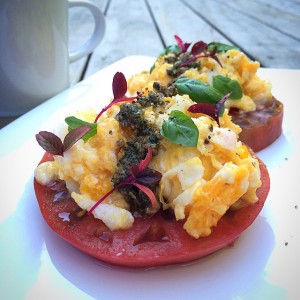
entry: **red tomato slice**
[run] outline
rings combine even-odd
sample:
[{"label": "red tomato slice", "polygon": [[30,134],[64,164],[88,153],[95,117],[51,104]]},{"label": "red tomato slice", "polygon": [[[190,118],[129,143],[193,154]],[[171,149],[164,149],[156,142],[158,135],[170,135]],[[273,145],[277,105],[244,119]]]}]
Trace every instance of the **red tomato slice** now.
[{"label": "red tomato slice", "polygon": [[[183,228],[183,222],[178,222],[173,219],[168,219],[160,212],[150,219],[136,218],[133,226],[127,230],[110,231],[101,220],[96,219],[91,215],[86,215],[81,218],[71,218],[71,221],[64,221],[58,215],[63,212],[70,213],[72,217],[78,210],[77,204],[71,199],[65,199],[58,201],[53,201],[55,193],[48,187],[34,182],[35,193],[43,216],[48,225],[60,236],[72,245],[102,261],[107,263],[130,267],[150,267],[154,266],[189,262],[203,257],[229,245],[247,228],[251,225],[263,207],[269,191],[270,183],[268,172],[264,164],[260,161],[262,185],[257,192],[259,201],[253,205],[234,211],[227,212],[213,229],[212,234],[207,237],[195,239],[188,235]],[[51,160],[52,156],[46,153],[41,162]]]},{"label": "red tomato slice", "polygon": [[264,102],[257,106],[256,111],[246,113],[239,110],[231,109],[229,114],[232,115],[232,121],[237,124],[242,128],[242,132],[239,134],[239,138],[242,142],[246,144],[256,152],[265,148],[274,142],[280,135],[282,131],[283,111],[283,104],[277,100],[273,96],[272,101],[268,101]]}]

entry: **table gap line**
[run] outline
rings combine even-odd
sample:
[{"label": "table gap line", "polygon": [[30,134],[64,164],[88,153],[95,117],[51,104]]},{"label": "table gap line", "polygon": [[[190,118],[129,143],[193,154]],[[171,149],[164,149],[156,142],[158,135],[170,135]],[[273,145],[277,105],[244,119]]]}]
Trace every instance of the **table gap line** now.
[{"label": "table gap line", "polygon": [[163,45],[163,48],[166,48],[166,44],[163,38],[162,34],[156,21],[155,17],[151,8],[148,2],[148,0],[145,0],[145,3],[150,15],[158,34],[161,41]]},{"label": "table gap line", "polygon": [[103,12],[106,17],[107,13],[107,12],[110,6],[112,0],[108,0],[105,7],[104,12]]},{"label": "table gap line", "polygon": [[[229,4],[231,8],[235,10],[241,14],[247,17],[257,21],[258,22],[274,30],[291,38],[299,42],[300,40],[300,38],[297,37],[293,35],[286,31],[282,30],[281,29],[270,24],[258,18],[253,15],[246,13],[246,12],[234,7],[233,6]],[[221,4],[223,3],[221,1],[217,1]]]},{"label": "table gap line", "polygon": [[[181,0],[181,2],[185,5],[195,14],[202,19],[208,24],[215,30],[222,35],[227,39],[234,45],[238,46],[239,49],[247,55],[247,57],[251,59],[252,60],[257,60],[256,58],[251,55],[244,49],[238,45],[228,36],[212,23],[205,17],[196,10],[188,3],[184,0]],[[262,63],[260,66],[263,67]],[[207,41],[210,42],[212,41]]]}]

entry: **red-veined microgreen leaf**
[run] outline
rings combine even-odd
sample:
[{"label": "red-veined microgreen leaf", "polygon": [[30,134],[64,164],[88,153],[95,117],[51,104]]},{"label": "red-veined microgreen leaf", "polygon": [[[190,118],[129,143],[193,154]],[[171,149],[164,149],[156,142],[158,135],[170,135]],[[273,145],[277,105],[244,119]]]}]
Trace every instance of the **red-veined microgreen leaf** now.
[{"label": "red-veined microgreen leaf", "polygon": [[207,45],[206,43],[202,41],[197,41],[199,42],[196,42],[193,46],[191,50],[191,54],[196,55],[205,51],[206,49],[207,51]]},{"label": "red-veined microgreen leaf", "polygon": [[180,67],[187,65],[192,62],[200,58],[202,58],[209,57],[213,59],[222,67],[222,65],[217,56],[216,57],[216,53],[217,49],[215,47],[214,50],[211,52],[206,53],[202,55],[197,55],[192,57],[186,61],[180,64]]},{"label": "red-veined microgreen leaf", "polygon": [[192,105],[188,108],[188,110],[189,112],[194,113],[200,113],[205,114],[209,116],[215,120],[217,121],[216,113],[215,112],[215,108],[213,105],[206,103],[197,103]]},{"label": "red-veined microgreen leaf", "polygon": [[89,125],[85,125],[81,126],[71,130],[65,137],[63,143],[63,150],[64,152],[68,150],[69,149],[88,132],[91,128]]},{"label": "red-veined microgreen leaf", "polygon": [[127,87],[127,82],[125,77],[123,73],[119,72],[117,72],[114,76],[112,86],[114,98],[112,102],[111,102],[99,112],[94,121],[94,123],[96,123],[103,113],[116,103],[123,102],[129,102],[134,100],[138,97],[126,97]]},{"label": "red-veined microgreen leaf", "polygon": [[216,60],[218,64],[222,67],[222,65],[217,56],[216,55],[217,51],[217,47],[215,47],[212,51],[207,54],[207,57],[211,57],[212,59]]},{"label": "red-veined microgreen leaf", "polygon": [[138,188],[147,195],[150,200],[152,207],[153,208],[155,208],[156,204],[156,198],[153,192],[152,191],[152,190],[145,186],[141,184],[139,184],[135,182],[129,182],[124,184],[127,184],[132,185],[137,187]]},{"label": "red-veined microgreen leaf", "polygon": [[113,78],[112,87],[113,90],[114,100],[117,99],[124,97],[127,91],[127,82],[125,77],[123,73],[121,72],[116,72]]},{"label": "red-veined microgreen leaf", "polygon": [[213,106],[212,104],[204,103],[197,103],[193,105],[191,105],[188,109],[189,112],[194,113],[202,113],[207,115],[217,121],[217,122],[219,126],[219,117],[223,115],[224,111],[224,105],[227,99],[230,97],[231,93],[229,93],[224,96]]},{"label": "red-veined microgreen leaf", "polygon": [[182,52],[186,52],[189,47],[191,43],[184,43],[181,38],[177,35],[174,35],[174,37],[178,45]]},{"label": "red-veined microgreen leaf", "polygon": [[224,112],[224,105],[226,101],[231,95],[231,93],[229,93],[224,96],[223,97],[221,100],[216,103],[215,110],[217,116],[222,116]]},{"label": "red-veined microgreen leaf", "polygon": [[136,176],[138,173],[147,168],[152,158],[152,149],[150,146],[147,151],[146,157],[142,160],[140,162],[137,166],[135,165],[131,166],[130,170],[133,175]]},{"label": "red-veined microgreen leaf", "polygon": [[56,135],[50,132],[46,131],[41,131],[37,134],[36,135],[36,139],[40,146],[47,152],[54,155],[59,155],[63,156],[63,144],[60,138]]},{"label": "red-veined microgreen leaf", "polygon": [[111,194],[117,189],[126,185],[132,185],[138,188],[148,196],[150,200],[153,208],[156,204],[156,199],[154,193],[147,187],[142,184],[152,184],[160,181],[161,177],[162,177],[161,173],[152,169],[148,168],[150,162],[152,157],[152,148],[149,147],[145,159],[140,161],[139,165],[133,165],[130,169],[131,175],[117,185],[97,201],[88,212],[89,214],[102,202]]},{"label": "red-veined microgreen leaf", "polygon": [[162,176],[161,173],[153,169],[147,168],[138,173],[137,176],[135,178],[135,182],[138,182],[142,184],[152,184],[160,181]]}]

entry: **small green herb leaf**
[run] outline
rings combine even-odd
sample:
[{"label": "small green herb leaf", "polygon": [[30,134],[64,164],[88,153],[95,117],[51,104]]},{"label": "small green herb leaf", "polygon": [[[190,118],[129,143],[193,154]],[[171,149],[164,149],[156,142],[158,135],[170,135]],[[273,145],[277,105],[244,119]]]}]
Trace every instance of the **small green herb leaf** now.
[{"label": "small green herb leaf", "polygon": [[198,141],[199,132],[197,127],[191,118],[182,112],[177,110],[173,110],[170,115],[169,119],[164,121],[161,131],[161,135],[167,139],[175,144],[179,144],[183,146],[196,146]]},{"label": "small green herb leaf", "polygon": [[97,134],[97,124],[95,123],[90,123],[79,119],[73,116],[72,116],[65,118],[65,122],[66,122],[68,126],[68,130],[70,131],[76,128],[80,127],[84,125],[88,125],[90,126],[90,130],[83,136],[83,140],[86,141],[93,136]]},{"label": "small green herb leaf", "polygon": [[235,80],[233,80],[228,77],[220,75],[215,75],[217,76],[213,76],[213,87],[217,90],[223,95],[230,93],[231,93],[229,99],[236,100],[241,98],[243,94],[240,84]]},{"label": "small green herb leaf", "polygon": [[196,79],[188,78],[184,77],[180,77],[175,83],[175,85],[178,91],[181,95],[186,94],[194,101],[198,103],[205,103],[214,104],[219,100],[221,99],[223,95],[217,90],[213,87]]},{"label": "small green herb leaf", "polygon": [[209,52],[213,51],[213,50],[216,46],[217,50],[217,53],[223,52],[227,52],[227,51],[232,49],[241,50],[237,47],[232,45],[229,45],[217,42],[212,42],[208,44],[208,50]]},{"label": "small green herb leaf", "polygon": [[176,44],[177,45],[171,45],[166,48],[160,56],[165,55],[172,53],[176,55],[181,53],[182,51],[180,47]]}]

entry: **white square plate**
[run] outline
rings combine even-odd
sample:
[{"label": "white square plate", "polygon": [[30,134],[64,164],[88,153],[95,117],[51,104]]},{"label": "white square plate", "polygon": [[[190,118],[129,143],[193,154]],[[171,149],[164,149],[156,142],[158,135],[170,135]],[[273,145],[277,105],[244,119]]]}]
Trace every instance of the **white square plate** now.
[{"label": "white square plate", "polygon": [[249,229],[245,231],[232,248],[225,249],[190,264],[142,270],[108,266],[81,252],[68,244],[50,230],[42,218],[36,200],[33,188],[33,172],[44,151],[36,144],[35,135],[40,130],[53,131],[58,123],[73,112],[84,108],[95,107],[99,109],[107,103],[112,95],[111,84],[114,73],[121,70],[127,77],[152,66],[155,58],[140,56],[130,56],[115,63],[44,103],[7,126],[0,130],[0,190],[1,194],[0,207],[0,299],[152,299],[297,299],[300,293],[300,286],[297,282],[300,277],[299,259],[300,241],[300,200],[297,186],[300,168],[299,159],[299,147],[300,135],[298,122],[300,70],[260,69],[260,76],[273,82],[273,95],[285,103],[283,133],[279,139],[268,148],[258,153],[269,169],[271,180],[271,190],[265,206],[260,215]]}]

